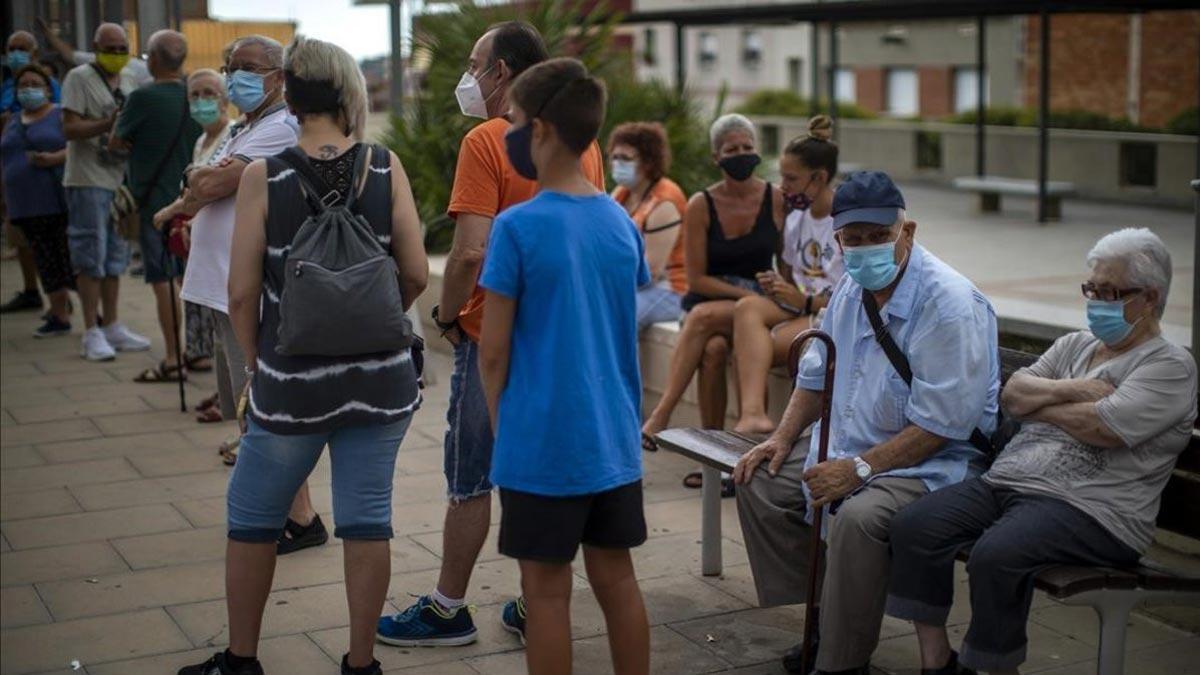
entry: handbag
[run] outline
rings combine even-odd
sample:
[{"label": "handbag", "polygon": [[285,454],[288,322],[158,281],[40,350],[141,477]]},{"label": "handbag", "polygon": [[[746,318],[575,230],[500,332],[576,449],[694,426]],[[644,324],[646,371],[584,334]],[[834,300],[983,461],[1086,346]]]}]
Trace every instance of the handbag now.
[{"label": "handbag", "polygon": [[190,226],[191,216],[181,214],[174,216],[168,225],[167,248],[171,254],[181,259],[186,260],[188,256],[190,248],[188,241],[184,238],[183,234]]},{"label": "handbag", "polygon": [[110,208],[110,217],[119,235],[129,241],[139,237],[140,225],[139,206],[146,204],[156,185],[156,181],[177,148],[189,114],[189,104],[185,93],[183,100],[182,116],[173,141],[155,169],[149,174],[152,180],[137,200],[127,184],[128,178],[116,190]]}]

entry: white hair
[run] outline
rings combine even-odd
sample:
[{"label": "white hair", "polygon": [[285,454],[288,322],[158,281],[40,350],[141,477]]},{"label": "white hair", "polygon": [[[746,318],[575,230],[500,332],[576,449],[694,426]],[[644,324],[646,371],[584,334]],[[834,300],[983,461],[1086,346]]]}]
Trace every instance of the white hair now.
[{"label": "white hair", "polygon": [[284,62],[284,72],[304,80],[328,82],[338,94],[340,108],[337,118],[343,125],[347,135],[361,141],[364,135],[368,102],[365,78],[354,59],[347,51],[332,43],[298,35],[286,51]]},{"label": "white hair", "polygon": [[252,35],[240,38],[234,43],[231,53],[236,50],[245,45],[257,45],[262,48],[267,64],[273,68],[281,68],[283,64],[283,45],[278,41],[268,37],[260,35]]},{"label": "white hair", "polygon": [[727,135],[734,132],[743,132],[748,134],[757,146],[757,134],[756,129],[752,121],[743,115],[736,113],[729,113],[717,118],[710,127],[710,140],[713,152],[718,152]]},{"label": "white hair", "polygon": [[1130,227],[1113,232],[1101,238],[1087,254],[1087,265],[1092,269],[1100,261],[1118,261],[1124,263],[1128,282],[1135,286],[1148,289],[1152,288],[1158,290],[1158,299],[1155,314],[1160,318],[1164,313],[1172,276],[1172,265],[1170,253],[1163,241],[1148,228],[1134,228]]},{"label": "white hair", "polygon": [[223,101],[227,101],[228,96],[225,79],[219,72],[213,69],[203,68],[194,71],[190,73],[187,79],[187,83],[190,88],[193,83],[199,80],[208,78],[213,80],[218,88],[220,97]]}]

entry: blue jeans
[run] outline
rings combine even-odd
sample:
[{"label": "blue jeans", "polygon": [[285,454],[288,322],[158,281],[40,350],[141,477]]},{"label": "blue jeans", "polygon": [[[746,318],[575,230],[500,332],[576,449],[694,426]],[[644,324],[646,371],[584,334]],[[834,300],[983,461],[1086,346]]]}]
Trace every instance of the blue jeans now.
[{"label": "blue jeans", "polygon": [[681,306],[682,295],[674,291],[668,282],[662,281],[639,288],[636,297],[636,319],[639,332],[655,323],[679,321],[683,314]]},{"label": "blue jeans", "polygon": [[117,232],[110,215],[110,207],[115,194],[113,190],[91,187],[67,187],[65,191],[68,208],[68,245],[73,271],[91,278],[119,277],[128,265],[130,252],[128,243]]},{"label": "blue jeans", "polygon": [[308,477],[327,443],[330,449],[335,536],[343,539],[384,540],[393,537],[391,522],[393,477],[397,452],[411,421],[410,417],[391,424],[341,428],[329,433],[281,435],[266,431],[251,420],[240,444],[237,463],[231,477],[227,497],[228,537],[233,540],[254,543],[273,542],[281,535],[295,494]]},{"label": "blue jeans", "polygon": [[459,502],[491,492],[493,486],[490,480],[490,474],[494,437],[478,365],[478,344],[465,338],[454,350],[454,371],[451,378],[449,408],[447,414],[448,427],[444,442],[444,471],[447,482],[448,497],[453,502]]}]

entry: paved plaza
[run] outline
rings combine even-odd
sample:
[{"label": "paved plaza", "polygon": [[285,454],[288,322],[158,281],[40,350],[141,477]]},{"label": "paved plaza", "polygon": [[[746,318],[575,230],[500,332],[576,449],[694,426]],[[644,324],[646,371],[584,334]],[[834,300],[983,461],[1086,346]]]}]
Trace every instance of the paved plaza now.
[{"label": "paved plaza", "polygon": [[[200,660],[226,641],[223,575],[224,495],[229,472],[216,453],[217,444],[234,432],[231,424],[201,425],[180,411],[176,386],[136,384],[131,379],[161,355],[150,294],[138,278],[125,280],[121,318],[157,342],[153,351],[97,365],[80,359],[78,336],[34,340],[35,315],[6,315],[0,323],[0,674],[69,673],[104,675],[173,674],[181,664]],[[645,454],[645,500],[650,539],[634,556],[651,617],[654,673],[779,673],[778,656],[801,638],[803,606],[758,609],[733,501],[724,502],[724,577],[710,578],[699,575],[700,494],[679,484],[690,464],[668,453]],[[923,225],[918,235],[951,263],[961,266],[1002,304],[1025,302],[1070,318],[1083,313],[1077,289],[1087,246],[1117,221],[1154,226],[1176,253],[1176,289],[1167,318],[1182,328],[1190,321],[1191,219],[1189,213],[1067,203],[1065,222],[1042,227],[1032,224],[1028,206],[1015,199],[1013,213],[984,219],[973,216],[969,197],[926,188],[908,190],[911,215]],[[280,559],[266,614],[261,654],[268,673],[288,675],[333,674],[348,641],[340,545],[335,542]],[[440,441],[448,395],[449,359],[436,353],[429,360],[436,379],[400,452],[395,484],[390,612],[432,589],[438,572],[444,504]],[[521,645],[498,625],[500,605],[518,589],[517,565],[497,555],[494,528],[470,587],[481,639],[470,647],[447,649],[377,648],[387,672],[453,675],[523,673]],[[1090,609],[1061,606],[1039,594],[1030,620],[1030,657],[1023,672],[1080,675],[1095,672],[1097,621]],[[1176,675],[1200,672],[1200,609],[1162,608],[1133,617],[1126,673]],[[582,576],[578,576],[573,615],[576,673],[611,673],[602,615]],[[873,664],[883,673],[917,673],[916,641],[910,625],[888,619]],[[314,500],[327,524],[332,524],[328,463],[322,460],[312,478]],[[960,638],[968,618],[965,577],[961,569],[951,638]],[[189,406],[215,390],[211,376],[194,376],[186,388]],[[0,264],[0,296],[8,298],[19,286],[16,262]],[[1200,559],[1194,543],[1184,557]]]}]

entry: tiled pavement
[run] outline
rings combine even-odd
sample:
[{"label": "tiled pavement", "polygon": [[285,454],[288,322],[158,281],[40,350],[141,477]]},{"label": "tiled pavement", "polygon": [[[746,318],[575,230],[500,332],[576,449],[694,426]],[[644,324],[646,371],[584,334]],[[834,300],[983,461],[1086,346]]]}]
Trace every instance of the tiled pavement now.
[{"label": "tiled pavement", "polygon": [[[124,355],[110,364],[89,364],[78,357],[78,336],[41,341],[29,337],[35,318],[27,314],[0,321],[0,673],[164,674],[205,655],[227,639],[222,578],[224,493],[228,472],[214,452],[231,425],[199,425],[180,411],[174,386],[133,384],[131,377],[154,361],[152,354]],[[690,467],[672,454],[646,454],[646,510],[652,538],[635,555],[653,626],[653,660],[655,673],[777,673],[776,656],[800,638],[802,607],[758,609],[732,502],[724,506],[726,576],[711,579],[699,575],[699,495],[680,486],[679,477]],[[281,558],[266,616],[261,654],[269,672],[299,675],[334,673],[348,636],[339,544]],[[439,561],[443,484],[439,443],[447,397],[448,361],[437,354],[430,360],[439,377],[401,450],[395,482],[395,538],[389,604],[393,609],[432,589]],[[496,554],[493,536],[474,577],[471,594],[482,635],[477,645],[448,650],[379,648],[377,654],[388,671],[444,675],[524,673],[523,655],[516,641],[498,626],[499,605],[518,588],[516,565]],[[1064,675],[1094,672],[1096,621],[1089,610],[1063,607],[1039,596],[1031,623],[1031,654],[1026,671]],[[1191,627],[1192,634],[1139,615],[1132,623],[1128,672],[1140,674],[1200,672],[1200,623],[1194,611],[1166,610],[1161,615]],[[580,576],[572,615],[577,673],[610,672],[602,615]],[[916,673],[915,640],[908,625],[888,620],[874,663],[887,672]],[[153,305],[139,280],[126,281],[122,314],[136,329],[151,335]],[[315,502],[328,521],[330,508],[328,463],[322,461],[312,479]],[[212,392],[211,378],[204,376],[187,385],[189,404]],[[6,260],[1,268],[3,298],[15,290],[15,264]],[[957,636],[969,614],[960,601],[952,616]]]}]

